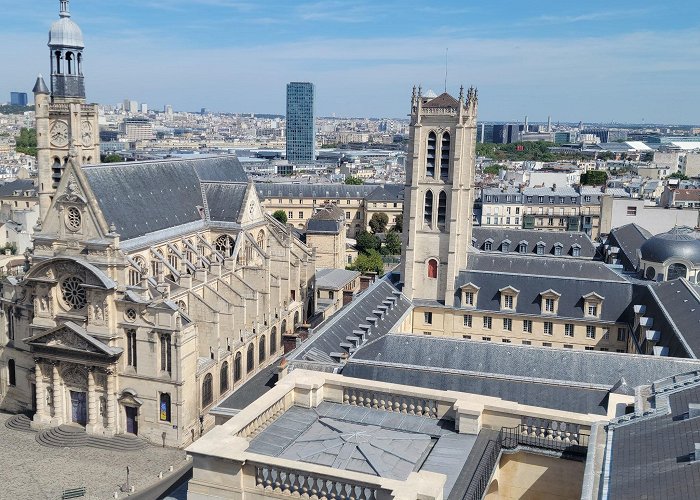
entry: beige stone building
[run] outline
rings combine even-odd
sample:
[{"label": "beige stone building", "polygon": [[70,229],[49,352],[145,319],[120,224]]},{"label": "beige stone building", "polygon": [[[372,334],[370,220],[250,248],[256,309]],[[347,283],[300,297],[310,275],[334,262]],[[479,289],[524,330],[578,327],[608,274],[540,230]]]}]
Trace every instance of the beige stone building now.
[{"label": "beige stone building", "polygon": [[[0,407],[7,411],[35,411],[32,426],[40,429],[68,423],[85,427],[88,433],[100,435],[136,434],[158,444],[180,447],[193,441],[214,422],[208,410],[281,355],[282,337],[307,319],[313,307],[315,262],[313,251],[263,210],[254,188],[235,156],[103,165],[84,165],[99,149],[95,135],[82,134],[82,147],[74,141],[75,129],[81,130],[81,123],[66,124],[72,145],[58,172],[50,161],[43,132],[65,109],[71,109],[71,121],[82,114],[82,95],[50,94],[40,77],[35,88],[40,148],[40,197],[43,219],[36,228],[29,270],[23,276],[8,278],[3,284],[0,329]],[[80,30],[67,16],[67,2],[62,3],[62,18],[52,29],[52,42],[64,35],[72,44]],[[54,93],[67,87],[60,87],[65,71],[54,74]],[[82,83],[82,72],[73,79]],[[56,54],[64,62],[68,54]]]},{"label": "beige stone building", "polygon": [[347,261],[346,254],[347,245],[346,241],[345,218],[344,212],[333,204],[328,204],[311,216],[306,225],[306,244],[316,251],[316,264],[318,268],[329,268],[344,269]]}]

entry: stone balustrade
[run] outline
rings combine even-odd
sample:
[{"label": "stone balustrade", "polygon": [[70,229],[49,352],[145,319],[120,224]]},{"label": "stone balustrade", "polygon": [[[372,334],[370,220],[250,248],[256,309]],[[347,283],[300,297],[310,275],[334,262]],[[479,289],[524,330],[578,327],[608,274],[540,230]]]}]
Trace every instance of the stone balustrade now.
[{"label": "stone balustrade", "polygon": [[285,394],[266,409],[246,425],[236,434],[238,437],[251,438],[255,437],[258,433],[266,427],[286,411],[289,407],[287,394]]},{"label": "stone balustrade", "polygon": [[402,395],[351,387],[345,387],[343,390],[343,403],[355,406],[359,406],[393,412],[427,417],[436,419],[438,416],[437,402],[433,399],[429,399],[411,396]]}]

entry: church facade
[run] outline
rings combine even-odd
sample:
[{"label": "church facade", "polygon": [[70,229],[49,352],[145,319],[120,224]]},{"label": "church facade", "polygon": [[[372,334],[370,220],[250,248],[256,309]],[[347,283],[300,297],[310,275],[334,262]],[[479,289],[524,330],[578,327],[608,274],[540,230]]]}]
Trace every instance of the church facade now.
[{"label": "church facade", "polygon": [[39,151],[39,177],[42,218],[35,230],[34,248],[22,277],[6,279],[2,287],[0,377],[0,408],[10,411],[33,411],[33,427],[38,429],[66,424],[83,425],[88,433],[100,435],[135,434],[158,444],[180,447],[192,442],[214,423],[207,411],[282,355],[282,337],[304,322],[313,309],[315,253],[263,210],[255,189],[234,156],[99,165],[99,151],[96,106],[84,104],[82,33],[70,19],[67,1],[61,1],[61,18],[51,28],[52,89],[39,76],[35,89]]}]

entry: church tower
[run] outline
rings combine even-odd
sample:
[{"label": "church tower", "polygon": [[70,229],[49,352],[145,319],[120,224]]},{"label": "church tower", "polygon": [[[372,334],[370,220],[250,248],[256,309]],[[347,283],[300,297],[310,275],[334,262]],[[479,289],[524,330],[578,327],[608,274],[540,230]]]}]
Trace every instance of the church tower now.
[{"label": "church tower", "polygon": [[473,189],[475,162],[476,122],[478,102],[476,89],[470,88],[465,98],[462,88],[457,99],[446,93],[436,97],[426,97],[414,87],[411,105],[409,149],[406,173],[402,267],[403,292],[410,298],[442,302],[451,307],[455,300],[455,282],[460,270],[466,268],[468,248],[472,245]]},{"label": "church tower", "polygon": [[98,112],[97,104],[85,104],[85,91],[83,71],[83,57],[84,45],[82,33],[78,25],[71,19],[68,0],[60,0],[60,19],[52,24],[49,35],[51,78],[51,89],[49,90],[42,76],[38,77],[34,88],[38,155],[40,216],[43,220],[51,204],[52,198],[68,160],[72,159],[80,164],[99,163],[100,159]]}]

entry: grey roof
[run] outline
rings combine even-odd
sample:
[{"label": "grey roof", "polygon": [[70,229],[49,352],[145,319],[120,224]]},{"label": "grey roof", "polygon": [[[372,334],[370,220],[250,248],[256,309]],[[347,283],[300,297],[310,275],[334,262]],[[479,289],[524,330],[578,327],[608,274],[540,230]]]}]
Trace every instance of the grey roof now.
[{"label": "grey roof", "polygon": [[24,191],[34,191],[33,195],[36,196],[36,187],[34,183],[31,179],[17,179],[10,182],[0,184],[0,197],[9,197],[14,195],[15,191],[20,191],[22,192],[20,196],[24,196]]},{"label": "grey roof", "polygon": [[596,248],[588,236],[582,232],[566,232],[544,231],[481,226],[474,226],[473,231],[473,245],[477,248],[483,250],[486,240],[492,239],[492,251],[503,251],[501,243],[507,240],[510,242],[509,253],[519,253],[519,245],[522,241],[527,243],[527,254],[536,255],[536,244],[540,241],[545,242],[545,255],[553,255],[555,246],[558,242],[563,246],[562,253],[565,257],[573,255],[573,245],[578,245],[581,258],[593,258],[596,253]]},{"label": "grey roof", "polygon": [[279,198],[304,198],[317,199],[319,203],[325,200],[340,199],[348,198],[359,199],[365,198],[375,190],[377,186],[371,185],[320,184],[265,183],[257,183],[256,187],[259,197],[264,199]]},{"label": "grey roof", "polygon": [[316,287],[324,289],[338,290],[342,288],[351,281],[357,278],[362,274],[358,271],[354,271],[341,269],[325,268],[320,268],[316,270]]},{"label": "grey roof", "polygon": [[518,188],[508,187],[504,188],[482,188],[481,199],[483,204],[497,203],[501,204],[505,203],[522,204],[523,196]]},{"label": "grey roof", "polygon": [[33,93],[36,94],[50,94],[50,92],[42,76],[43,75],[38,75],[35,85],[33,88]]},{"label": "grey roof", "polygon": [[[402,294],[386,279],[382,279],[373,284],[350,303],[320,326],[309,340],[287,355],[289,361],[312,361],[331,362],[331,354],[348,352],[355,349],[354,345],[386,335],[411,307],[411,302]],[[360,330],[364,331],[362,326],[369,327],[368,333],[364,335],[364,341],[356,332]]]},{"label": "grey roof", "polygon": [[404,200],[404,186],[396,184],[385,184],[377,187],[365,197],[367,201],[378,202],[396,202]]},{"label": "grey roof", "polygon": [[358,349],[349,359],[343,370],[343,375],[402,384],[473,393],[496,397],[525,404],[586,413],[605,414],[606,395],[623,376],[630,386],[648,384],[665,377],[700,369],[699,361],[618,353],[537,347],[508,344],[397,334],[389,334]]},{"label": "grey roof", "polygon": [[242,210],[246,192],[248,186],[244,184],[214,183],[204,183],[203,187],[207,202],[208,213],[210,220],[229,222],[238,222]]},{"label": "grey roof", "polygon": [[445,495],[449,494],[478,436],[455,433],[450,423],[421,416],[403,414],[376,409],[324,401],[314,408],[305,408],[293,406],[252,439],[247,451],[291,460],[295,460],[388,478],[404,480],[415,470],[428,470],[447,475]]},{"label": "grey roof", "polygon": [[664,396],[656,396],[656,415],[649,418],[638,418],[622,425],[611,425],[609,430],[612,434],[612,449],[606,452],[610,458],[609,489],[607,499],[641,499],[689,500],[697,499],[700,488],[700,462],[693,461],[695,453],[695,443],[700,443],[700,417],[689,418],[688,411],[690,403],[700,403],[700,385],[694,384],[669,395],[668,400],[669,412],[660,401]]},{"label": "grey roof", "polygon": [[612,229],[608,237],[608,244],[620,248],[620,252],[618,253],[618,257],[625,270],[631,272],[636,271],[639,267],[639,259],[636,251],[652,236],[647,230],[633,223]]},{"label": "grey roof", "polygon": [[[539,204],[539,196],[544,196],[544,203],[549,203],[551,198],[554,198],[554,204],[561,204],[560,198],[564,197],[563,204],[579,204],[579,194],[573,187],[567,186],[558,186],[552,188],[544,187],[536,188],[530,187],[523,189],[523,200],[525,204],[532,203]],[[528,201],[528,197],[532,197],[532,201]]]},{"label": "grey roof", "polygon": [[334,204],[332,203],[328,203],[312,215],[311,219],[316,220],[345,220],[345,212]]},{"label": "grey roof", "polygon": [[653,262],[662,263],[669,259],[675,258],[689,261],[695,264],[700,264],[700,240],[680,228],[675,228],[665,233],[654,236],[645,242],[640,248],[642,259]]},{"label": "grey roof", "polygon": [[[135,162],[82,167],[108,225],[114,223],[123,241],[150,233],[202,220],[201,210],[205,205],[203,192],[213,195],[211,210],[226,222],[241,208],[229,206],[238,201],[242,202],[239,189],[211,186],[211,182],[244,183],[248,181],[246,175],[235,155],[205,158]],[[227,200],[226,195],[231,195],[233,199]]]},{"label": "grey roof", "polygon": [[245,408],[274,387],[278,379],[278,363],[273,363],[260,371],[242,385],[234,386],[234,392],[218,405],[217,407],[240,410]]},{"label": "grey roof", "polygon": [[648,295],[644,301],[646,306],[645,317],[653,318],[653,329],[661,332],[661,338],[655,345],[669,348],[669,356],[700,358],[700,294],[697,288],[691,285],[684,278],[658,283],[648,282]]},{"label": "grey roof", "polygon": [[501,312],[500,301],[500,289],[511,286],[520,291],[517,298],[516,313],[539,316],[541,312],[541,292],[552,289],[561,294],[558,303],[557,318],[584,318],[584,296],[594,291],[605,298],[601,312],[601,319],[605,321],[625,321],[628,307],[632,299],[633,291],[630,283],[600,262],[581,260],[554,258],[510,256],[504,256],[496,254],[469,255],[469,268],[460,272],[456,284],[455,307],[462,307],[459,287],[471,283],[480,287],[475,306],[477,310]]},{"label": "grey roof", "polygon": [[338,234],[346,229],[344,223],[338,220],[320,219],[308,219],[306,227],[306,232],[309,234]]}]

